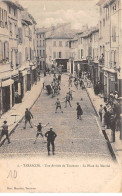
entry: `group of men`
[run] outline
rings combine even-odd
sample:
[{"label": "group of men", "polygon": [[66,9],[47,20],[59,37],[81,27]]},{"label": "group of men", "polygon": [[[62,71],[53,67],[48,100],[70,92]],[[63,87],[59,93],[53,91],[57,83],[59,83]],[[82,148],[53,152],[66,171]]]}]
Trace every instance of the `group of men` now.
[{"label": "group of men", "polygon": [[[54,156],[55,152],[55,146],[54,142],[56,137],[57,137],[57,134],[54,132],[52,127],[50,127],[50,130],[45,133],[45,135],[43,134],[42,129],[48,125],[49,123],[45,124],[47,125],[42,125],[42,123],[38,123],[38,125],[33,124],[31,120],[34,117],[28,108],[26,108],[25,115],[25,124],[24,129],[26,129],[27,122],[28,123],[29,123],[31,128],[32,128],[36,127],[37,129],[36,137],[34,143],[35,145],[37,140],[37,139],[40,135],[43,139],[43,141],[47,143],[47,147],[48,155],[50,155],[50,145],[52,145],[52,153]],[[64,99],[64,101],[60,101],[60,100],[58,97],[55,104],[56,106],[55,113],[57,113],[57,110],[60,109],[63,114],[62,106],[61,108],[61,103],[63,102],[65,103],[65,107],[66,109],[68,103],[70,107],[72,107],[71,102],[72,98],[73,100],[72,92],[76,92],[69,88],[69,89],[66,95],[63,99]],[[0,142],[2,138],[5,134],[7,141],[8,139],[8,143],[10,143],[10,140],[8,132],[8,126],[11,126],[7,124],[7,120],[6,122],[5,120],[2,126],[2,132],[0,138]],[[61,80],[61,75],[59,74],[57,78],[55,73],[53,77],[53,83],[55,87],[57,84],[59,88]],[[77,113],[77,119],[81,120],[81,116],[83,113],[83,111],[79,103],[77,101],[77,109],[76,107]],[[44,136],[47,138],[47,142],[45,141]]]}]

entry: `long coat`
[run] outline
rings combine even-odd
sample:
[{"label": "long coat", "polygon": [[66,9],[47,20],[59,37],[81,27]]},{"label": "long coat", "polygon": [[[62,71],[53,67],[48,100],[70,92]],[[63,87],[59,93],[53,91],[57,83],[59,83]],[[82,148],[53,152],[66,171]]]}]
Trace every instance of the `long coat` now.
[{"label": "long coat", "polygon": [[82,115],[83,113],[82,109],[80,105],[78,105],[76,111],[77,109],[77,115]]}]

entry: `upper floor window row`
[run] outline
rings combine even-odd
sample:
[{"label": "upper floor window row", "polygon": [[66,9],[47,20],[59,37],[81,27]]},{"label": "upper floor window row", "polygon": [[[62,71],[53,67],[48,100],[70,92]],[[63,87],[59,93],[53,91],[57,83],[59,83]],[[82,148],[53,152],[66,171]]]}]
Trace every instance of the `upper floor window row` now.
[{"label": "upper floor window row", "polygon": [[[62,47],[63,45],[63,43],[64,42],[60,41],[58,43],[55,41],[53,41],[53,46],[56,47],[57,46]],[[68,41],[65,41],[65,45],[63,46],[68,47],[69,45]]]}]

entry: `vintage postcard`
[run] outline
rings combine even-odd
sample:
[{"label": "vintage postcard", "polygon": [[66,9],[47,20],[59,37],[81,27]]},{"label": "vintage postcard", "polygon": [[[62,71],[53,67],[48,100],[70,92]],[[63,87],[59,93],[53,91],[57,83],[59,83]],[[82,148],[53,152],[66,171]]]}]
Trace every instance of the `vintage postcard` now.
[{"label": "vintage postcard", "polygon": [[0,176],[0,193],[106,193],[118,193],[122,192],[122,83],[122,0],[33,0],[0,0]]}]

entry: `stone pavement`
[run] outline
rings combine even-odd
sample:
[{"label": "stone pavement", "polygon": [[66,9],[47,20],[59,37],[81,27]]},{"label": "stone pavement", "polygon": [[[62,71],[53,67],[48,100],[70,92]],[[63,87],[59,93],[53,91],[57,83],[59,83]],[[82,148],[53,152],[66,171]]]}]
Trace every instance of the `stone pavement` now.
[{"label": "stone pavement", "polygon": [[[23,118],[25,113],[25,109],[27,108],[31,108],[39,96],[41,92],[43,86],[44,78],[42,77],[41,76],[40,81],[38,81],[36,85],[34,84],[31,89],[31,91],[27,91],[23,99],[22,98],[22,103],[16,104],[7,112],[5,114],[4,113],[0,119],[0,126],[2,126],[4,120],[7,120],[9,127],[9,134],[11,134],[18,125],[19,123]],[[5,137],[3,137],[0,145],[1,146],[5,140]],[[14,116],[15,114],[16,116],[16,117]]]},{"label": "stone pavement", "polygon": [[[106,129],[105,131],[108,137],[109,141],[110,144],[115,154],[117,160],[120,166],[122,167],[122,140],[120,140],[120,132],[116,132],[116,139],[115,143],[110,143],[111,139],[111,129]],[[104,107],[105,104],[104,99],[99,96],[100,95],[95,95],[93,87],[89,87],[91,88],[86,88],[88,94],[90,99],[97,114],[99,115],[99,107],[101,103]]]}]

